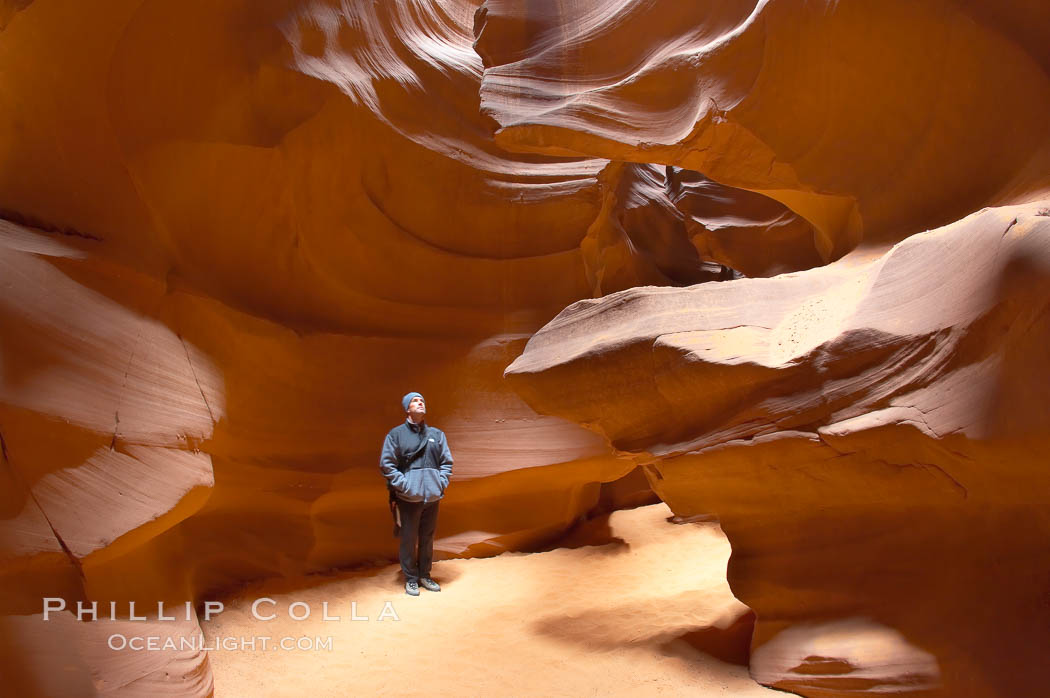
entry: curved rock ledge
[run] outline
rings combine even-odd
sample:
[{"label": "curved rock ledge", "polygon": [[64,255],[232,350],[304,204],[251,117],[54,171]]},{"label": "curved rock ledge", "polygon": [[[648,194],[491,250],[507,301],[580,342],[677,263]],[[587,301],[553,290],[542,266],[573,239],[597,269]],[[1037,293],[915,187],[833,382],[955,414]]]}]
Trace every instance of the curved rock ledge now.
[{"label": "curved rock ledge", "polygon": [[1040,552],[1050,539],[1050,516],[1031,499],[1050,485],[1043,461],[1050,413],[1041,387],[1049,379],[1042,356],[1050,334],[1050,219],[1044,204],[983,210],[950,226],[910,237],[880,257],[863,259],[854,254],[826,267],[764,280],[748,279],[682,289],[635,289],[572,305],[535,335],[505,375],[532,408],[589,426],[643,466],[653,487],[680,517],[715,512],[734,547],[728,575],[735,594],[758,614],[750,670],[761,683],[819,697],[863,690],[966,696],[1024,695],[1039,683],[1050,621],[1044,598],[1050,569]]},{"label": "curved rock ledge", "polygon": [[673,165],[700,172],[725,185],[760,192],[779,201],[814,225],[818,252],[827,260],[838,258],[864,241],[895,242],[915,232],[954,221],[979,207],[1035,200],[1050,189],[1050,133],[1045,116],[1050,110],[1046,31],[1050,10],[1040,1],[917,3],[893,0],[874,6],[861,2],[777,0],[683,3],[676,0],[613,0],[591,3],[555,1],[539,5],[521,0],[488,0],[476,47],[485,60],[481,107],[499,123],[496,141],[512,151],[611,158],[615,160]]}]

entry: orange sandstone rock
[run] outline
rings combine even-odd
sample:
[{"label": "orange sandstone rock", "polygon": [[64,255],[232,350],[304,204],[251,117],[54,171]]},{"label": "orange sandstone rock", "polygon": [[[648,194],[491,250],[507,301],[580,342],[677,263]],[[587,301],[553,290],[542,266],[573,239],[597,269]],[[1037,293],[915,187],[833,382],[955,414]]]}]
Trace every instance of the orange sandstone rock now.
[{"label": "orange sandstone rock", "polygon": [[[479,112],[481,60],[472,48],[474,3],[165,3],[121,2],[103,9],[39,0],[4,9],[0,64],[7,66],[0,95],[0,214],[22,225],[3,226],[4,310],[0,429],[3,435],[2,610],[22,615],[39,611],[42,595],[89,601],[196,601],[250,578],[302,573],[390,558],[395,550],[377,458],[382,435],[401,418],[396,401],[408,389],[422,390],[450,437],[458,465],[439,529],[442,555],[477,555],[547,544],[592,510],[638,498],[637,484],[614,487],[635,465],[615,457],[600,438],[562,419],[537,415],[503,384],[502,373],[533,331],[575,299],[640,283],[691,283],[710,277],[676,208],[647,194],[628,208],[635,185],[602,182],[605,159],[509,154],[492,141],[492,122]],[[79,676],[126,684],[128,673],[102,655],[77,661]],[[8,663],[31,688],[40,666],[15,655]],[[208,692],[199,656],[182,691]],[[691,251],[687,260],[669,256],[664,245]]]},{"label": "orange sandstone rock", "polygon": [[937,689],[945,696],[1025,695],[1039,683],[1050,618],[1043,599],[1050,572],[1040,552],[1050,539],[1050,517],[1031,499],[1050,485],[1041,458],[1050,417],[1041,387],[1047,378],[1040,358],[1050,337],[1050,219],[1032,205],[989,209],[946,227],[911,237],[877,258],[850,256],[827,267],[765,280],[749,279],[683,289],[635,289],[572,305],[533,338],[506,374],[513,387],[537,410],[589,425],[644,467],[654,488],[679,516],[715,512],[734,547],[728,575],[735,594],[758,614],[750,669],[760,682],[810,695],[840,695],[856,690],[911,692]]},{"label": "orange sandstone rock", "polygon": [[[1015,584],[1016,565],[1046,528],[1025,497],[1038,485],[1028,440],[1046,421],[1030,391],[1039,350],[1015,326],[1040,328],[1041,226],[1025,217],[998,243],[1006,217],[1033,211],[993,212],[878,255],[868,250],[824,269],[682,291],[625,288],[692,284],[728,275],[722,264],[754,277],[808,269],[864,243],[883,246],[986,205],[1034,201],[1048,189],[1046,8],[1032,3],[826,3],[525,3],[510,0],[118,2],[105,6],[21,0],[0,8],[0,218],[0,262],[4,267],[0,575],[5,671],[26,696],[60,685],[79,691],[207,695],[212,687],[204,654],[161,653],[140,664],[99,650],[96,626],[36,626],[40,595],[103,601],[197,600],[249,578],[292,575],[391,556],[393,543],[375,461],[380,437],[400,416],[395,399],[409,389],[425,392],[457,458],[455,484],[443,506],[438,545],[444,555],[476,555],[545,544],[588,512],[640,500],[635,459],[640,453],[656,489],[680,514],[718,510],[737,549],[730,575],[738,594],[760,611],[753,673],[763,681],[812,692],[844,680],[934,683],[974,688],[1026,686],[1027,674],[1002,671],[1007,654],[1032,667],[1039,613],[1023,614],[1039,581]],[[993,619],[981,613],[946,642],[943,628],[973,601],[967,590],[903,619],[912,595],[932,597],[933,583],[908,562],[936,557],[938,569],[974,575],[1009,600],[995,609],[1018,642],[988,643]],[[813,582],[829,554],[888,559],[838,536],[850,531],[902,546],[902,537],[876,532],[904,518],[919,523],[897,573]],[[877,475],[845,474],[818,498],[794,481],[775,496],[759,477],[783,461],[799,472],[825,460]],[[54,658],[71,672],[42,683],[42,662],[22,659],[68,630],[78,639]],[[973,686],[951,682],[952,646],[985,654]],[[501,374],[534,333],[570,303],[613,293],[572,307],[528,345],[507,386]],[[828,609],[843,600],[872,611],[868,620]],[[720,463],[697,482],[695,461]],[[812,515],[832,501],[843,515]],[[1007,419],[1006,405],[1036,405]],[[770,562],[769,540],[787,552]]]},{"label": "orange sandstone rock", "polygon": [[1041,3],[883,3],[876,14],[863,3],[826,2],[549,4],[532,12],[510,0],[489,2],[477,49],[486,59],[481,108],[499,122],[496,141],[517,152],[594,156],[699,171],[714,181],[773,197],[814,227],[819,256],[837,264],[769,279],[676,289],[635,289],[573,304],[537,334],[506,375],[534,408],[588,425],[645,466],[656,491],[682,516],[716,511],[734,547],[729,577],[735,592],[758,613],[751,673],[762,682],[811,695],[839,695],[858,691],[987,696],[1035,692],[1046,634],[1044,549],[1049,526],[1031,496],[1048,485],[1038,464],[1048,415],[1038,391],[1046,329],[1048,146],[1047,9]]},{"label": "orange sandstone rock", "polygon": [[477,47],[485,62],[481,105],[500,125],[495,140],[509,149],[524,152],[608,157],[615,160],[672,165],[698,171],[722,184],[759,192],[781,202],[815,226],[817,249],[825,260],[835,259],[864,241],[889,241],[960,218],[980,206],[1038,199],[1050,186],[1050,135],[1045,114],[1050,113],[1045,3],[1035,1],[917,3],[893,0],[874,8],[862,2],[806,2],[787,0],[752,2],[549,2],[540,7],[520,0],[487,1]]}]

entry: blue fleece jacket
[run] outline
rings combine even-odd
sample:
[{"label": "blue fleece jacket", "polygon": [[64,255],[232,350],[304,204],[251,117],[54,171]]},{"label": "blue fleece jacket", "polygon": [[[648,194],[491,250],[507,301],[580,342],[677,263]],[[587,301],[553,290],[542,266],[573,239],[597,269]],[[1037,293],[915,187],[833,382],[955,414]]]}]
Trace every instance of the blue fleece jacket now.
[{"label": "blue fleece jacket", "polygon": [[[447,487],[452,473],[453,460],[445,435],[441,430],[422,423],[417,425],[408,419],[403,423],[392,429],[385,438],[380,460],[380,470],[400,500],[414,502],[431,502],[442,498]],[[406,458],[417,451],[421,444],[421,436],[427,440],[426,446],[422,453],[409,464],[404,463]]]}]

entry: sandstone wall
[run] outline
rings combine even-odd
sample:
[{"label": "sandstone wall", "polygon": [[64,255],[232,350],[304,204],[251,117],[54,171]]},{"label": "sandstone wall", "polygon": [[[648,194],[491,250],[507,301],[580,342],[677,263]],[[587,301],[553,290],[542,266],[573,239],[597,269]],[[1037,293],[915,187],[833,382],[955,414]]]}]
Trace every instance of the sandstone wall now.
[{"label": "sandstone wall", "polygon": [[586,154],[700,170],[722,183],[766,193],[812,223],[827,267],[778,276],[677,289],[634,289],[572,305],[534,336],[506,376],[533,408],[587,425],[644,466],[654,488],[681,516],[714,512],[735,547],[729,570],[733,591],[758,614],[750,670],[760,682],[812,696],[875,692],[977,696],[1037,694],[1045,655],[1048,521],[1032,496],[1045,490],[1046,376],[1041,357],[1047,336],[1049,103],[1045,6],[1035,3],[773,2],[738,4],[619,3],[615,13],[563,2],[523,27],[520,2],[489,3],[490,24],[524,36],[511,53],[494,47],[482,85],[483,108],[501,123],[496,141],[520,152]]},{"label": "sandstone wall", "polygon": [[[852,680],[946,682],[958,648],[987,653],[973,693],[1029,676],[1003,667],[1033,665],[1040,614],[1022,621],[1045,572],[1018,562],[1044,541],[1045,521],[1030,510],[1044,412],[1036,395],[1044,275],[1040,205],[998,209],[913,239],[982,207],[1037,202],[1048,190],[1046,9],[1036,2],[550,2],[445,0],[220,2],[19,0],[0,9],[0,223],[3,471],[0,587],[9,682],[26,695],[62,692],[208,694],[212,682],[205,654],[155,655],[146,663],[101,651],[95,627],[39,622],[40,597],[106,601],[199,600],[248,578],[297,574],[389,558],[394,547],[375,459],[382,434],[401,417],[396,400],[409,389],[426,393],[435,423],[448,431],[458,467],[443,510],[439,546],[446,555],[476,555],[549,544],[585,513],[642,497],[629,474],[643,462],[654,489],[682,515],[715,509],[735,546],[730,582],[759,615],[753,670],[759,680],[814,694]],[[826,571],[829,559],[851,554],[859,571],[881,548],[904,545],[905,534],[867,535],[917,521],[896,573],[873,574],[885,590]],[[932,567],[980,577],[918,619],[903,618],[904,597],[934,598]],[[809,648],[817,619],[836,637],[870,638],[856,656]],[[776,479],[831,461],[846,468],[820,488]],[[957,618],[989,583],[1004,603],[961,626]],[[683,291],[627,288],[683,286],[730,276],[726,266],[753,278]],[[980,645],[995,618],[1008,619],[1011,642]],[[915,670],[897,670],[874,646],[903,651]],[[74,639],[65,655],[43,652],[57,635]],[[930,630],[951,620],[959,637]]]}]

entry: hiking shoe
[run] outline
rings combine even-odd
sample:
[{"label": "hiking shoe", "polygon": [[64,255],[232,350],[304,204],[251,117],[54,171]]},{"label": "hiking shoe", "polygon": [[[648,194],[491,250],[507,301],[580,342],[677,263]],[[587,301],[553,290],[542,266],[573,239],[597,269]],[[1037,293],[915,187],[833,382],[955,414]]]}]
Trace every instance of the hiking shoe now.
[{"label": "hiking shoe", "polygon": [[420,596],[419,587],[418,583],[414,580],[410,580],[406,582],[405,587],[406,594],[413,596]]},{"label": "hiking shoe", "polygon": [[434,592],[439,592],[441,589],[439,584],[430,577],[424,577],[419,580],[419,584],[429,591]]}]

